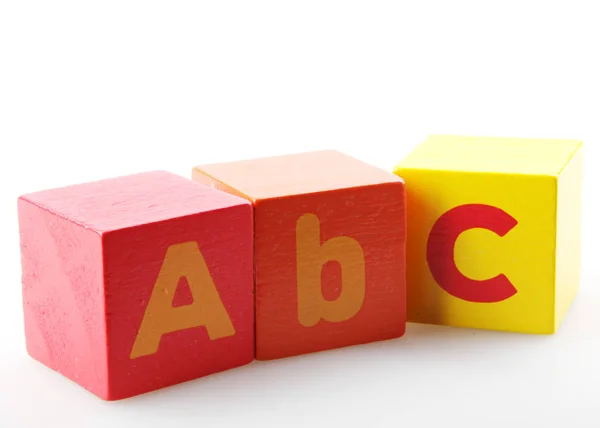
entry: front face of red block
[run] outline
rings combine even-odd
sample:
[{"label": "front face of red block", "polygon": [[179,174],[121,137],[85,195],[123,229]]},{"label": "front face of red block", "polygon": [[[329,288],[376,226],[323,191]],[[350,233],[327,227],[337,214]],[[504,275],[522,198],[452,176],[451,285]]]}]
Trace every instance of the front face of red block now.
[{"label": "front face of red block", "polygon": [[403,183],[396,182],[292,197],[263,200],[256,204],[255,221],[257,360],[267,360],[399,337],[404,334],[406,317],[405,298],[405,203]]},{"label": "front face of red block", "polygon": [[121,399],[250,363],[254,356],[253,236],[252,213],[250,205],[240,205],[218,210],[112,232],[104,235],[103,245],[106,294],[106,314],[108,349],[109,387],[109,399]]}]

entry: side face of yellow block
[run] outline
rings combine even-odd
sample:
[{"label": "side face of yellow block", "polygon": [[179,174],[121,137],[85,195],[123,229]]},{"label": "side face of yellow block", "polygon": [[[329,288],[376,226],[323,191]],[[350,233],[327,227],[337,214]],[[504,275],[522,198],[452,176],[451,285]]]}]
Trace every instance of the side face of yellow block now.
[{"label": "side face of yellow block", "polygon": [[409,321],[477,328],[533,333],[554,333],[576,292],[579,279],[579,252],[570,248],[579,246],[581,170],[580,142],[440,136],[428,139],[395,168],[394,172],[405,180],[407,192],[408,233],[407,238],[407,304]]},{"label": "side face of yellow block", "polygon": [[581,243],[582,188],[583,162],[583,153],[581,147],[573,156],[560,174],[558,192],[558,202],[556,256],[556,296],[555,329],[559,327],[567,312],[569,307],[575,296],[579,287],[580,277]]}]

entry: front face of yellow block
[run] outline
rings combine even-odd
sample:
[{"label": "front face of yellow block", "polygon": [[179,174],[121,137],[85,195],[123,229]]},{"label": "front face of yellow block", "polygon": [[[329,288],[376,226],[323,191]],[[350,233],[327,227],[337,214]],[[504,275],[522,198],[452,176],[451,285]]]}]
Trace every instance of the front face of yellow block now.
[{"label": "front face of yellow block", "polygon": [[553,333],[555,325],[555,272],[557,177],[549,175],[499,174],[493,173],[434,170],[399,167],[395,172],[405,180],[407,189],[408,234],[407,239],[407,304],[409,321],[457,326],[532,333]]}]

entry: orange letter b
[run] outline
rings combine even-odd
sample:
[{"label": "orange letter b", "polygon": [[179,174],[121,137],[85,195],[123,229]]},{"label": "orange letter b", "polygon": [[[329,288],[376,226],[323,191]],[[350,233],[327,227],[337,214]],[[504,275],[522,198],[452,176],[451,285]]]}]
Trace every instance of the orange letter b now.
[{"label": "orange letter b", "polygon": [[[345,236],[340,236],[330,239],[321,246],[320,231],[320,223],[318,217],[313,214],[305,214],[297,220],[296,230],[297,270],[298,304],[298,316],[300,324],[306,327],[314,326],[322,319],[331,322],[341,322],[349,319],[358,313],[363,304],[365,293],[365,262],[363,250],[360,245],[355,239]],[[342,284],[340,296],[334,301],[325,300],[322,293],[321,280],[322,267],[329,261],[336,261],[340,263],[342,274]]]}]

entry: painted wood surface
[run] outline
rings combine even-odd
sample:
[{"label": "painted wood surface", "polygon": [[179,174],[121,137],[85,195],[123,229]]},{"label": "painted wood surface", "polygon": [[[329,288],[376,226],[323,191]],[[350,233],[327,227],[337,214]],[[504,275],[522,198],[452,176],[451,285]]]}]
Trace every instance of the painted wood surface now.
[{"label": "painted wood surface", "polygon": [[256,340],[256,358],[262,361],[399,337],[405,333],[405,191],[403,181],[391,174],[335,151],[324,151],[197,167],[193,171],[193,179],[231,193],[244,196],[253,202],[255,210]]},{"label": "painted wood surface", "polygon": [[407,321],[542,334],[556,332],[579,288],[583,153],[579,141],[433,136],[419,146],[394,169],[394,175],[333,150],[194,167],[193,181],[165,172],[151,172],[39,192],[18,198],[26,345],[31,356],[106,400],[122,399],[247,364],[254,359],[269,360],[401,337]]},{"label": "painted wood surface", "polygon": [[577,141],[447,136],[432,136],[420,145],[396,167],[395,173],[406,181],[408,226],[407,301],[409,321],[465,327],[545,334],[555,333],[578,289],[579,282],[582,167],[581,143]]},{"label": "painted wood surface", "polygon": [[254,357],[253,236],[252,207],[247,201],[200,185],[184,178],[164,172],[151,172],[24,195],[18,202],[22,258],[24,311],[27,349],[31,356],[106,400],[121,399],[249,363]]}]

